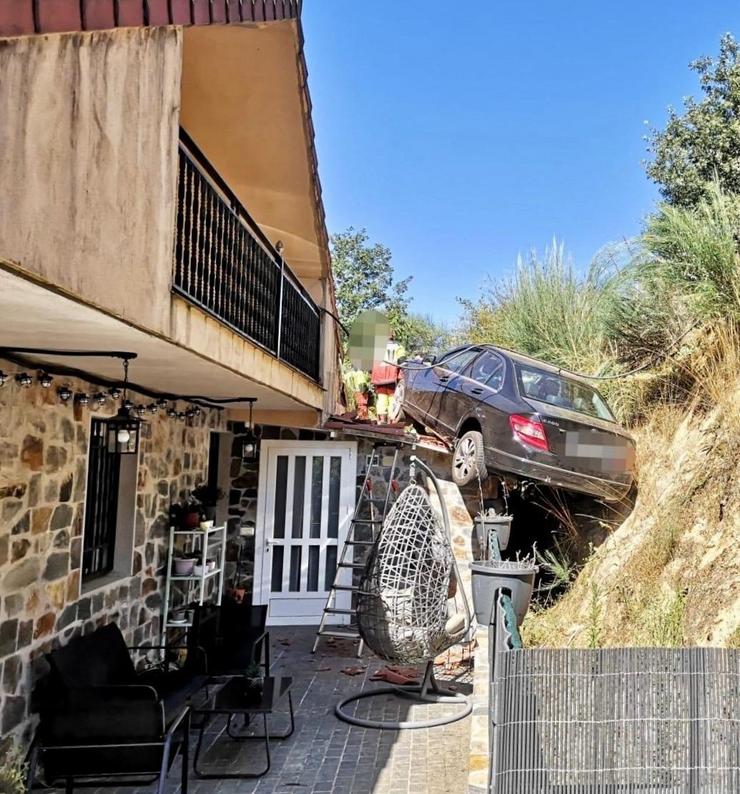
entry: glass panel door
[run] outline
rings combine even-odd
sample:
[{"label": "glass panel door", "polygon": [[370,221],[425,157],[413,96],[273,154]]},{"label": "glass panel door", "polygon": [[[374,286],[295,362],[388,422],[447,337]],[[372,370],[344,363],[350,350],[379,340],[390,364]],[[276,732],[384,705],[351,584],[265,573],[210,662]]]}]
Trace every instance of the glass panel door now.
[{"label": "glass panel door", "polygon": [[[318,623],[337,570],[337,561],[348,530],[354,503],[354,483],[356,475],[356,448],[352,443],[264,441],[262,446],[257,535],[256,539],[255,584],[255,603],[269,603],[268,618],[272,624]],[[339,574],[342,583],[351,583],[351,569],[341,568]],[[349,605],[350,593],[341,593],[341,601]]]}]

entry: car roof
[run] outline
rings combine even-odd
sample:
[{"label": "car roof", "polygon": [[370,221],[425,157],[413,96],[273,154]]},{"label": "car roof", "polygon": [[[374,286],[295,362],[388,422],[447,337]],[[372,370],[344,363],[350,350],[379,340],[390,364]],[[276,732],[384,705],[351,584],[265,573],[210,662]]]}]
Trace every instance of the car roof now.
[{"label": "car roof", "polygon": [[499,346],[491,344],[469,344],[462,345],[447,351],[445,357],[454,353],[462,351],[471,347],[478,347],[485,350],[490,350],[501,354],[513,361],[520,364],[532,366],[544,371],[555,374],[564,375],[571,379],[588,386],[593,389],[595,388],[587,379],[565,368],[559,367],[527,355]]}]

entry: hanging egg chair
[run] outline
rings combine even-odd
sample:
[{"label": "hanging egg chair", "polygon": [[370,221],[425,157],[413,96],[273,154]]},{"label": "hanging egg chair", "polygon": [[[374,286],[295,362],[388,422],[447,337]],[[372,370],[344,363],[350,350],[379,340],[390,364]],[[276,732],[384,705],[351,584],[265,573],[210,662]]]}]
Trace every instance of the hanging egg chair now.
[{"label": "hanging egg chair", "polygon": [[[447,511],[439,484],[431,471],[422,461],[412,456],[410,483],[400,495],[385,519],[368,559],[357,596],[357,619],[360,634],[366,645],[377,655],[386,661],[408,665],[427,664],[422,685],[393,686],[361,693],[345,700],[335,708],[337,716],[350,723],[367,727],[396,729],[433,727],[464,718],[472,709],[472,704],[463,696],[441,688],[433,676],[433,659],[463,639],[470,629],[471,613],[462,589],[451,543]],[[400,695],[426,703],[457,703],[463,706],[452,714],[425,721],[393,722],[364,719],[349,714],[345,707],[355,700],[388,694]],[[417,467],[426,473],[437,493],[442,515],[442,522],[434,510],[426,491],[414,481]]]}]

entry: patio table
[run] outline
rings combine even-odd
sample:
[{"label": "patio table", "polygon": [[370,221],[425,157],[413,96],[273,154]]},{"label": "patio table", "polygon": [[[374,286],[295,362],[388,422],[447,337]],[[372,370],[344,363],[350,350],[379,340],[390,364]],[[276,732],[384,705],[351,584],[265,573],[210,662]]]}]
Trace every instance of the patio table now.
[{"label": "patio table", "polygon": [[[210,682],[212,684],[222,684],[218,689],[212,692],[208,688],[205,699],[191,708],[193,715],[202,715],[193,766],[196,776],[202,779],[249,779],[264,776],[271,767],[270,739],[285,739],[292,735],[295,727],[293,706],[291,694],[292,678],[284,676],[263,676],[263,686],[260,700],[248,698],[246,691],[246,680],[244,676],[224,676]],[[264,741],[266,756],[266,767],[260,772],[227,772],[203,771],[199,766],[200,756],[205,730],[218,715],[226,716],[226,723],[221,733],[225,733],[234,741]],[[287,732],[280,734],[270,734],[268,719],[280,701],[287,697],[291,725]],[[246,725],[252,716],[262,715],[264,730],[263,734],[245,734],[232,731],[232,723],[238,715],[244,716]]]}]

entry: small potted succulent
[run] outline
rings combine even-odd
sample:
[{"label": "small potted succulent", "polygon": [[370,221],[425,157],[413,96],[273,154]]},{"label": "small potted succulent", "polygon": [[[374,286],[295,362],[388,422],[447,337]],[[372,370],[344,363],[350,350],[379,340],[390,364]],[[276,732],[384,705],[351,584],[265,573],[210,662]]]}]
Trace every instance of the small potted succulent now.
[{"label": "small potted succulent", "polygon": [[262,698],[264,682],[262,667],[256,663],[251,663],[246,668],[244,672],[245,688],[245,695],[246,699],[249,704],[257,704]]},{"label": "small potted succulent", "polygon": [[205,483],[201,483],[194,488],[192,492],[192,496],[200,505],[200,516],[202,521],[207,522],[211,522],[215,521],[218,502],[226,496],[222,489]]}]

